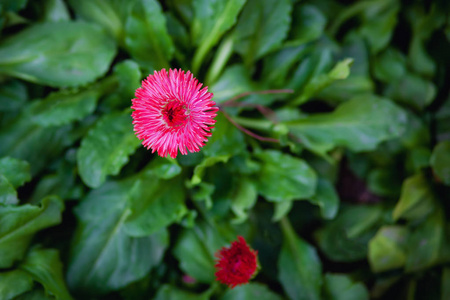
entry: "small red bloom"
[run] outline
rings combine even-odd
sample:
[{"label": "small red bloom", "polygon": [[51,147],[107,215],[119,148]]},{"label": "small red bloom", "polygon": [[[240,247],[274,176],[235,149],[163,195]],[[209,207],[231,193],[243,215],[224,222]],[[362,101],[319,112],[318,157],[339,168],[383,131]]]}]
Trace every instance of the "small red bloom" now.
[{"label": "small red bloom", "polygon": [[214,127],[217,108],[212,100],[213,94],[207,91],[207,86],[201,89],[202,85],[189,71],[175,70],[170,69],[168,73],[163,69],[149,76],[142,82],[142,86],[136,90],[135,97],[132,101],[134,131],[147,149],[152,148],[152,154],[156,151],[161,156],[165,157],[169,154],[173,159],[177,156],[178,148],[183,156],[189,152],[198,152],[211,134],[210,130]]},{"label": "small red bloom", "polygon": [[258,268],[257,251],[251,249],[247,244],[244,238],[238,235],[238,241],[234,241],[229,248],[224,247],[218,251],[215,255],[218,259],[215,266],[217,270],[216,274],[216,279],[222,283],[227,285],[232,288],[242,284],[248,283],[250,279],[254,277]]}]

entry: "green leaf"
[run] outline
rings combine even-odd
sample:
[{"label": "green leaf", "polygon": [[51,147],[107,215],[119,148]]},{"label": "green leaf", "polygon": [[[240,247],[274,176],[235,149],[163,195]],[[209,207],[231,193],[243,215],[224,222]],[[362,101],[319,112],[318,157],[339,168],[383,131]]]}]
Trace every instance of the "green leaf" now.
[{"label": "green leaf", "polygon": [[137,63],[132,60],[124,60],[114,66],[114,74],[117,79],[119,86],[117,91],[120,95],[124,97],[133,98],[136,90],[141,85],[142,74]]},{"label": "green leaf", "polygon": [[52,93],[44,99],[39,101],[34,100],[28,108],[27,113],[32,121],[37,124],[45,127],[52,126],[59,126],[68,124],[82,119],[93,113],[96,107],[98,100],[102,94],[109,90],[114,86],[115,82],[112,77],[109,79],[94,85],[78,93],[69,92],[64,90],[59,92]]},{"label": "green leaf", "polygon": [[239,64],[235,64],[226,68],[219,80],[209,87],[209,90],[214,93],[214,101],[219,104],[224,102],[238,95],[239,94],[255,90],[257,88],[251,80],[247,69],[243,65]]},{"label": "green leaf", "polygon": [[319,206],[321,211],[321,214],[324,219],[333,219],[336,215],[338,211],[339,205],[339,197],[332,183],[328,180],[323,178],[319,178],[317,186],[316,194],[309,199],[310,202]]},{"label": "green leaf", "polygon": [[17,159],[10,157],[5,157],[0,159],[0,174],[6,177],[13,187],[16,188],[31,180],[30,170],[30,166],[28,162]]},{"label": "green leaf", "polygon": [[0,273],[0,299],[8,300],[13,299],[18,296],[33,288],[33,280],[31,276],[25,271],[18,269],[14,270]]},{"label": "green leaf", "polygon": [[103,75],[107,71],[116,51],[116,48],[113,41],[103,34],[100,29],[88,23],[74,22],[51,22],[34,25],[2,41],[0,45],[0,73],[21,78],[28,81],[57,87],[76,86],[88,83]]},{"label": "green leaf", "polygon": [[322,283],[322,269],[321,262],[315,249],[302,239],[297,236],[287,219],[282,219],[281,223],[284,235],[283,243],[278,260],[278,277],[283,287],[290,299],[295,300],[309,299],[307,300],[321,299],[320,294]]},{"label": "green leaf", "polygon": [[128,162],[128,158],[136,149],[141,142],[136,137],[132,128],[132,120],[128,110],[123,113],[113,113],[102,117],[83,139],[80,147],[77,153],[77,162],[80,175],[84,183],[93,188],[99,187],[106,179],[107,175],[117,175],[122,167]]},{"label": "green leaf", "polygon": [[301,91],[299,96],[290,103],[290,105],[299,105],[309,100],[313,96],[332,83],[337,80],[342,80],[347,78],[350,74],[350,67],[354,60],[350,58],[346,58],[335,65],[333,69],[326,74],[320,74],[316,76],[312,77]]},{"label": "green leaf", "polygon": [[6,204],[4,205],[12,204],[16,204],[20,201],[17,197],[17,193],[13,186],[6,177],[1,174],[0,175],[0,204]]},{"label": "green leaf", "polygon": [[261,169],[258,173],[257,182],[258,192],[270,201],[278,202],[302,199],[306,199],[314,195],[317,184],[317,176],[313,169],[304,161],[279,151],[269,150],[254,155],[262,162]]},{"label": "green leaf", "polygon": [[18,80],[10,80],[0,85],[0,111],[15,111],[23,107],[28,97],[27,93],[27,89],[24,83]]},{"label": "green leaf", "polygon": [[171,285],[164,285],[160,288],[159,288],[154,300],[206,300],[210,299],[209,294],[208,292],[201,294],[199,294],[188,292]]},{"label": "green leaf", "polygon": [[403,267],[405,264],[407,256],[405,249],[405,245],[408,237],[408,230],[403,226],[382,226],[369,243],[368,258],[371,268],[373,272],[382,272]]},{"label": "green leaf", "polygon": [[438,143],[433,150],[430,160],[431,165],[435,174],[445,185],[450,185],[450,141],[443,141]]},{"label": "green leaf", "polygon": [[192,64],[193,72],[197,73],[205,57],[208,53],[218,42],[224,33],[232,27],[235,23],[238,15],[247,0],[232,0],[228,1],[214,0],[193,0],[194,12],[194,19],[191,28],[192,39],[195,44],[199,46],[195,53]]},{"label": "green leaf", "polygon": [[248,210],[254,206],[257,200],[258,196],[258,191],[255,183],[246,177],[242,177],[238,179],[233,192],[232,198],[231,208],[237,217],[232,221],[235,223],[239,223],[244,222],[247,218],[247,214]]},{"label": "green leaf", "polygon": [[222,300],[252,300],[256,299],[261,300],[282,300],[283,298],[279,295],[271,291],[267,286],[260,283],[251,283],[239,286],[232,289],[228,289],[227,291],[221,299]]},{"label": "green leaf", "polygon": [[202,180],[202,178],[206,169],[207,168],[212,166],[218,163],[225,163],[228,161],[229,157],[228,155],[224,155],[222,156],[208,157],[206,158],[199,164],[195,167],[191,181],[191,184],[195,185],[200,183]]},{"label": "green leaf", "polygon": [[217,228],[205,223],[197,224],[194,228],[183,230],[173,250],[173,255],[178,259],[180,268],[188,275],[203,283],[210,283],[215,281],[215,260],[214,253],[227,244],[227,239],[219,232]]},{"label": "green leaf", "polygon": [[324,278],[325,298],[331,300],[370,300],[369,292],[363,283],[358,282],[354,282],[349,276],[342,274],[333,274],[327,273]]},{"label": "green leaf", "polygon": [[378,79],[386,83],[397,81],[403,77],[406,73],[406,57],[399,51],[394,48],[389,47],[375,58],[373,65],[374,69],[374,76]]},{"label": "green leaf", "polygon": [[286,123],[292,133],[296,135],[302,142],[304,146],[318,153],[323,154],[337,146],[344,146],[353,151],[364,151],[373,150],[379,143],[399,136],[405,131],[407,119],[406,113],[389,100],[372,96],[360,96],[341,104],[334,112],[330,113],[316,114],[300,120]]},{"label": "green leaf", "polygon": [[181,166],[178,164],[177,160],[169,157],[165,157],[165,158],[157,156],[151,161],[145,169],[145,171],[148,175],[150,173],[155,175],[159,178],[164,179],[170,179],[180,174],[182,170]]},{"label": "green leaf", "polygon": [[47,293],[53,295],[60,300],[71,300],[72,298],[68,291],[64,280],[63,271],[63,266],[60,260],[58,251],[53,249],[44,249],[34,248],[27,256],[24,262],[20,266],[19,268],[25,271],[36,281],[43,285]]},{"label": "green leaf", "polygon": [[446,267],[443,269],[442,276],[441,295],[441,300],[444,300],[450,298],[450,268]]},{"label": "green leaf", "polygon": [[239,18],[234,32],[235,42],[235,48],[238,53],[242,55],[246,66],[253,64],[257,60],[265,55],[281,46],[282,41],[286,38],[291,21],[292,2],[288,0],[248,0]]},{"label": "green leaf", "polygon": [[419,219],[424,217],[430,213],[431,211],[435,209],[435,202],[434,197],[425,177],[420,173],[406,179],[403,184],[400,198],[393,211],[393,217],[395,221],[401,218],[409,220]]},{"label": "green leaf", "polygon": [[19,11],[24,8],[27,4],[28,0],[3,0],[2,2],[2,6],[3,6],[5,10],[13,11],[15,12]]},{"label": "green leaf", "polygon": [[147,236],[161,230],[176,221],[180,221],[183,216],[188,212],[184,202],[185,195],[182,186],[182,181],[180,177],[168,181],[160,180],[154,176],[143,177],[133,185],[133,187],[129,194],[129,203],[128,208],[130,212],[124,223],[124,231],[129,235],[135,237],[142,237]]},{"label": "green leaf", "polygon": [[236,155],[245,151],[246,147],[243,134],[232,124],[224,117],[222,113],[218,113],[215,126],[212,130],[212,135],[209,139],[205,146],[203,147],[202,152],[205,156],[213,157],[224,156],[228,156],[230,157]]},{"label": "green leaf", "polygon": [[378,206],[357,205],[359,206],[342,206],[338,215],[334,220],[329,222],[322,228],[315,232],[315,236],[318,241],[318,244],[321,250],[327,257],[333,261],[342,262],[354,262],[365,258],[367,254],[367,245],[371,238],[375,235],[377,227],[382,215],[382,209]]},{"label": "green leaf", "polygon": [[132,57],[143,66],[150,69],[159,70],[163,68],[169,68],[175,49],[171,38],[167,31],[166,20],[159,2],[155,0],[139,0],[134,6],[126,21],[125,32],[125,43],[128,50]]},{"label": "green leaf", "polygon": [[304,44],[313,41],[317,39],[322,35],[325,28],[327,21],[322,11],[315,6],[308,4],[304,4],[295,7],[293,13],[292,23],[290,35],[290,40],[293,40],[295,44]]},{"label": "green leaf", "polygon": [[64,208],[63,202],[57,197],[52,196],[43,199],[40,206],[36,206],[27,204],[20,206],[4,206],[0,205],[0,257],[0,268],[10,268],[14,262],[23,258],[34,234],[42,229],[61,223],[61,213]]},{"label": "green leaf", "polygon": [[28,292],[21,295],[14,299],[15,300],[55,300],[55,298],[50,295],[47,295],[44,291],[43,289],[35,289],[33,290]]},{"label": "green leaf", "polygon": [[406,251],[408,254],[405,267],[405,272],[416,272],[432,266],[439,262],[441,257],[440,254],[443,244],[446,238],[444,228],[445,217],[442,208],[437,210],[411,232],[407,242]]},{"label": "green leaf", "polygon": [[44,1],[42,16],[42,20],[51,22],[66,21],[70,20],[70,15],[66,5],[63,0],[48,0]]},{"label": "green leaf", "polygon": [[124,229],[124,222],[131,213],[127,206],[137,178],[133,177],[119,182],[108,182],[98,189],[91,191],[75,210],[79,223],[73,242],[67,275],[67,281],[70,288],[77,291],[98,294],[120,289],[132,282],[142,278],[147,275],[151,268],[159,264],[168,245],[168,232],[164,229],[150,236],[138,238],[128,236]]}]

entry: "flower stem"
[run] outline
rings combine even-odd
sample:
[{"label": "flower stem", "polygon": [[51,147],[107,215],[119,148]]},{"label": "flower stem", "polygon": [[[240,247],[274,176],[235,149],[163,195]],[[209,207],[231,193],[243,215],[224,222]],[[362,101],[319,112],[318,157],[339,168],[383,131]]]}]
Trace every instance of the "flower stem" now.
[{"label": "flower stem", "polygon": [[278,139],[265,137],[259,135],[249,130],[242,126],[237,122],[227,113],[223,110],[222,111],[223,115],[236,127],[243,132],[252,137],[258,140],[268,142],[278,143],[280,142]]}]

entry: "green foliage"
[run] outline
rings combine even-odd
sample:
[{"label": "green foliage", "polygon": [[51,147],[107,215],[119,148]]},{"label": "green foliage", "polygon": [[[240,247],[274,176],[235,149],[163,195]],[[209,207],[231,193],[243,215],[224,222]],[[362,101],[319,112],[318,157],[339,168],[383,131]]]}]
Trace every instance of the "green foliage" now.
[{"label": "green foliage", "polygon": [[[14,300],[85,299],[220,299],[224,300],[287,299],[448,299],[450,294],[450,219],[450,101],[448,91],[450,41],[448,14],[450,6],[446,1],[326,0],[316,1],[271,0],[58,0],[27,1],[4,0],[0,2],[0,299]],[[133,131],[131,101],[143,79],[162,68],[189,70],[213,94],[219,109],[211,135],[199,152],[165,159],[143,147]],[[215,279],[216,252],[236,240],[241,235],[258,254],[259,270],[250,283],[230,289]]]}]

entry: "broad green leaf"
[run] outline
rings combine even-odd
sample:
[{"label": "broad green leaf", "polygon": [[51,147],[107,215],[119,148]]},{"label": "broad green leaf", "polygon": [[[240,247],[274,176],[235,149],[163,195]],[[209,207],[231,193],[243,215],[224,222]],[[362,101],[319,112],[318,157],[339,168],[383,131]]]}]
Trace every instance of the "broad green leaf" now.
[{"label": "broad green leaf", "polygon": [[4,9],[7,10],[16,12],[19,11],[24,8],[27,4],[28,0],[3,0],[1,4]]},{"label": "broad green leaf", "polygon": [[18,80],[10,80],[0,85],[0,111],[14,111],[22,108],[26,101],[28,96],[27,93],[27,89],[24,83]]},{"label": "broad green leaf", "polygon": [[5,176],[3,176],[0,172],[0,204],[7,204],[5,205],[12,204],[16,204],[20,201],[17,197],[17,193],[13,186]]},{"label": "broad green leaf", "polygon": [[286,123],[292,133],[299,138],[304,146],[316,152],[323,154],[337,146],[343,146],[348,148],[353,151],[364,151],[373,150],[380,142],[400,136],[405,131],[407,119],[406,113],[400,108],[395,105],[391,101],[373,96],[361,96],[341,104],[336,110],[331,113],[316,114],[300,120]]},{"label": "broad green leaf", "polygon": [[160,288],[159,288],[154,300],[206,300],[210,299],[209,294],[208,292],[202,294],[194,293],[182,290],[177,287],[170,285],[164,285]]},{"label": "broad green leaf", "polygon": [[25,271],[36,281],[42,284],[48,294],[54,295],[56,299],[63,300],[71,300],[72,298],[68,291],[64,280],[63,271],[63,266],[60,260],[58,251],[53,249],[41,249],[37,248],[32,250],[27,256],[24,262],[18,267]]},{"label": "broad green leaf", "polygon": [[125,44],[127,49],[133,58],[143,66],[150,69],[159,70],[163,68],[169,68],[174,52],[174,46],[171,38],[167,31],[166,22],[161,6],[157,0],[139,0],[134,6],[126,21],[125,32]]},{"label": "broad green leaf", "polygon": [[15,269],[15,270],[3,272],[0,272],[0,299],[8,300],[13,299],[17,296],[32,289],[33,287],[33,280],[31,276],[26,272],[19,269]]},{"label": "broad green leaf", "polygon": [[302,44],[310,42],[317,39],[322,35],[325,28],[327,21],[322,11],[315,6],[308,4],[303,4],[295,7],[293,12],[292,25],[290,35],[290,40],[293,40],[295,44]]},{"label": "broad green leaf", "polygon": [[[243,65],[237,64],[226,68],[219,80],[214,83],[208,90],[215,94],[213,100],[217,103],[222,103],[240,94],[251,91],[254,91],[256,88],[255,84],[251,81],[248,71]],[[216,126],[219,125],[217,121]]]},{"label": "broad green leaf", "polygon": [[25,293],[13,299],[16,300],[55,300],[55,297],[52,296],[47,294],[43,289],[39,289],[37,288],[33,290]]},{"label": "broad green leaf", "polygon": [[215,0],[193,0],[194,12],[194,18],[191,27],[192,40],[198,47],[195,53],[192,63],[193,71],[194,73],[198,72],[205,57],[208,53],[217,43],[225,32],[231,28],[236,22],[237,16],[246,2],[246,0],[231,0],[227,1]]},{"label": "broad green leaf", "polygon": [[143,177],[133,185],[132,189],[129,193],[129,200],[128,208],[130,212],[123,225],[126,233],[133,237],[144,237],[159,231],[176,221],[180,221],[183,216],[188,212],[184,202],[185,197],[181,178],[176,178],[168,181],[160,180],[155,176],[148,177]]},{"label": "broad green leaf", "polygon": [[354,282],[349,276],[342,274],[333,274],[327,273],[324,279],[325,299],[334,300],[370,300],[369,292],[363,283],[358,282]]},{"label": "broad green leaf", "polygon": [[16,188],[31,180],[30,170],[30,166],[28,162],[17,159],[10,157],[5,157],[0,159],[0,174],[6,177],[13,187]]},{"label": "broad green leaf", "polygon": [[375,236],[369,241],[368,259],[373,272],[383,272],[403,267],[405,264],[407,256],[405,249],[406,242],[408,237],[408,229],[402,226],[390,225],[392,226],[385,226],[381,227]]},{"label": "broad green leaf", "polygon": [[42,229],[61,223],[61,213],[64,208],[62,201],[58,197],[52,196],[43,199],[40,206],[36,206],[27,204],[20,206],[0,206],[0,268],[10,268],[14,262],[23,258],[34,234]]},{"label": "broad green leaf", "polygon": [[132,282],[142,278],[147,275],[151,268],[159,264],[168,244],[168,232],[164,229],[150,236],[138,238],[128,236],[124,229],[124,222],[131,212],[127,207],[136,179],[135,177],[119,182],[108,182],[98,189],[91,191],[75,210],[79,224],[73,241],[67,274],[67,283],[71,289],[96,294],[104,293],[122,288]]},{"label": "broad green leaf", "polygon": [[386,83],[399,80],[405,75],[406,71],[406,57],[399,51],[394,48],[389,47],[375,58],[373,65],[374,69],[374,76],[378,79]]},{"label": "broad green leaf", "polygon": [[339,62],[335,65],[333,69],[326,74],[321,74],[312,78],[305,86],[301,91],[299,96],[295,99],[293,101],[290,105],[297,105],[301,104],[305,102],[313,96],[332,83],[337,80],[341,80],[345,79],[349,76],[350,72],[350,67],[353,61],[350,57]]},{"label": "broad green leaf", "polygon": [[98,28],[88,23],[74,22],[60,22],[56,25],[52,22],[34,25],[0,42],[0,73],[33,82],[58,87],[77,86],[91,82],[104,74],[108,69],[116,51],[115,43]]},{"label": "broad green leaf", "polygon": [[336,215],[338,211],[339,205],[339,197],[332,183],[328,180],[323,178],[319,178],[317,185],[317,189],[315,195],[308,199],[310,202],[319,206],[320,208],[321,214],[324,219],[333,219]]},{"label": "broad green leaf", "polygon": [[0,156],[9,156],[24,160],[30,163],[31,174],[34,175],[44,168],[48,166],[48,162],[59,156],[62,150],[67,146],[73,142],[71,132],[72,127],[68,125],[61,127],[48,127],[44,128],[32,123],[31,119],[22,116],[17,119],[6,126],[0,128]]},{"label": "broad green leaf", "polygon": [[405,267],[405,272],[416,272],[434,265],[440,261],[440,252],[446,237],[444,230],[445,217],[442,208],[437,210],[432,214],[417,227],[413,229],[409,236],[407,243],[406,250],[408,254]]},{"label": "broad green leaf", "polygon": [[93,113],[96,107],[98,100],[103,93],[112,89],[115,84],[114,78],[110,78],[94,85],[80,92],[69,92],[64,90],[59,92],[52,93],[44,99],[39,101],[34,100],[28,108],[26,113],[34,123],[45,127],[66,125],[72,122],[80,120]]},{"label": "broad green leaf", "polygon": [[322,269],[321,262],[315,249],[301,238],[297,236],[294,230],[285,218],[281,222],[284,235],[282,248],[278,260],[278,277],[283,287],[290,299],[295,300],[306,300],[321,299],[320,294],[322,283]]},{"label": "broad green leaf", "polygon": [[45,0],[44,3],[43,7],[42,20],[51,22],[66,21],[70,20],[70,14],[66,5],[63,0]]},{"label": "broad green leaf", "polygon": [[105,116],[99,120],[83,139],[77,154],[77,162],[80,175],[85,184],[93,188],[99,187],[106,179],[107,175],[117,175],[122,167],[128,162],[128,158],[136,149],[141,142],[136,137],[132,129],[132,120],[128,110],[123,113],[113,113]]},{"label": "broad green leaf", "polygon": [[214,254],[222,247],[226,246],[227,238],[217,230],[219,229],[208,224],[203,223],[201,224],[197,224],[194,228],[188,229],[184,229],[179,238],[173,250],[173,255],[178,259],[180,268],[188,275],[203,283],[210,283],[215,281],[215,267],[214,269],[215,261]]},{"label": "broad green leaf", "polygon": [[229,160],[229,156],[227,155],[223,155],[221,156],[217,156],[209,157],[205,158],[202,162],[195,167],[191,181],[191,184],[195,185],[200,183],[205,172],[206,168],[210,167],[218,163],[225,163]]},{"label": "broad green leaf", "polygon": [[446,185],[450,185],[450,141],[443,141],[438,143],[433,150],[430,160],[430,163],[436,176]]},{"label": "broad green leaf", "polygon": [[339,213],[335,219],[329,222],[322,228],[315,232],[319,247],[326,256],[333,261],[342,262],[354,262],[363,259],[367,256],[367,247],[370,240],[375,234],[383,212],[379,206],[357,205],[359,206],[342,206]]},{"label": "broad green leaf", "polygon": [[409,220],[413,220],[422,218],[429,214],[433,210],[435,209],[435,202],[434,197],[425,177],[420,173],[406,179],[403,184],[400,198],[393,211],[393,217],[395,221],[401,218]]},{"label": "broad green leaf", "polygon": [[281,46],[282,41],[287,37],[288,32],[291,21],[292,2],[288,0],[248,0],[239,18],[234,33],[235,41],[235,48],[238,53],[243,56],[244,61],[247,66],[251,65],[257,60],[265,55]]},{"label": "broad green leaf", "polygon": [[219,299],[224,300],[256,300],[254,299],[263,300],[282,300],[283,298],[279,295],[271,291],[267,286],[260,283],[251,283],[239,286],[232,289],[228,289],[224,296]]},{"label": "broad green leaf", "polygon": [[218,113],[215,126],[212,130],[212,135],[209,139],[205,146],[201,150],[204,155],[208,157],[228,156],[230,157],[245,151],[246,147],[243,134],[232,124],[224,117],[222,113]]},{"label": "broad green leaf", "polygon": [[118,93],[123,97],[133,98],[136,90],[140,85],[142,77],[142,74],[137,63],[132,60],[126,60],[119,63],[114,66],[114,74],[117,79],[118,83]]},{"label": "broad green leaf", "polygon": [[155,175],[159,178],[164,179],[170,179],[180,174],[182,170],[181,166],[178,164],[177,160],[169,157],[164,158],[157,156],[149,163],[145,169],[145,173],[148,174],[150,173]]},{"label": "broad green leaf", "polygon": [[287,154],[272,150],[268,150],[254,155],[262,162],[261,169],[258,173],[257,178],[257,185],[259,193],[265,197],[269,201],[279,202],[302,199],[307,199],[315,194],[317,183],[317,176],[313,169],[304,161]]}]

